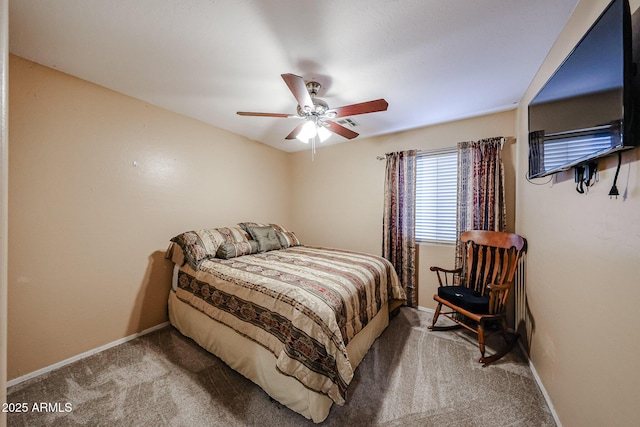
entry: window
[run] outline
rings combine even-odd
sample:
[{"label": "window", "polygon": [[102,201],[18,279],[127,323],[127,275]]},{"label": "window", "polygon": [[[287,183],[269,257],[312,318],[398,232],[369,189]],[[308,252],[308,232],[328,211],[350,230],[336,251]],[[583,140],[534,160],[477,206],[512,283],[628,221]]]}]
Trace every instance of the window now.
[{"label": "window", "polygon": [[455,243],[456,239],[457,184],[457,151],[455,147],[443,150],[423,151],[418,154],[416,170],[416,240],[420,242]]}]

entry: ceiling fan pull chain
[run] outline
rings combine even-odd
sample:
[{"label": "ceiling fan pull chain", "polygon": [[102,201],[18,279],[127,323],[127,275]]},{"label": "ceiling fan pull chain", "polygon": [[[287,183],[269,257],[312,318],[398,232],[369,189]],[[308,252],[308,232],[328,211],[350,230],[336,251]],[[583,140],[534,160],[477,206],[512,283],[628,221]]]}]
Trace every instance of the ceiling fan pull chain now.
[{"label": "ceiling fan pull chain", "polygon": [[315,158],[316,148],[316,141],[318,137],[317,134],[311,139],[312,151],[312,162],[313,162]]}]

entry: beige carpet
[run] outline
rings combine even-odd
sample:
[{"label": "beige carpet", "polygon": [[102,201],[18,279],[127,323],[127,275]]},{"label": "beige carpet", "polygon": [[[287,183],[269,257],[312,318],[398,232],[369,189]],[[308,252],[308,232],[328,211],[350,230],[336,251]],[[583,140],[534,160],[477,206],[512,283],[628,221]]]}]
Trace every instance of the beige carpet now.
[{"label": "beige carpet", "polygon": [[[8,390],[8,401],[15,403],[52,403],[45,412],[8,413],[9,426],[299,426],[315,425],[308,420],[273,401],[260,389],[170,326],[15,386]],[[324,426],[555,426],[554,420],[523,356],[516,350],[493,365],[483,368],[477,361],[479,353],[473,337],[462,331],[434,332],[427,330],[431,317],[430,313],[403,308],[369,352],[358,369],[348,391],[347,403],[343,406],[334,405]],[[70,403],[73,409],[67,413],[65,403]]]}]

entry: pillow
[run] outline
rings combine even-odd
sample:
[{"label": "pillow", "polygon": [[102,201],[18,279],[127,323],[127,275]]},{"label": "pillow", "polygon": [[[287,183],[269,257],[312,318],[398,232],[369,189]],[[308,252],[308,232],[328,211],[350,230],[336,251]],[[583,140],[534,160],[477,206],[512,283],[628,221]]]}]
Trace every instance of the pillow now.
[{"label": "pillow", "polygon": [[250,230],[251,227],[263,227],[271,225],[269,224],[264,223],[246,222],[241,222],[243,223],[238,223],[238,224],[241,228],[242,229],[250,235],[251,235]]},{"label": "pillow", "polygon": [[275,230],[279,240],[282,248],[285,248],[302,245],[294,232],[290,231],[279,225],[275,224],[270,224]]},{"label": "pillow", "polygon": [[197,270],[202,262],[206,260],[214,257],[219,244],[212,236],[207,233],[207,230],[197,230],[185,232],[171,239],[171,241],[179,245],[183,252],[185,260],[194,270]]},{"label": "pillow", "polygon": [[228,259],[244,255],[256,253],[258,252],[258,242],[254,240],[251,240],[243,242],[225,243],[220,245],[216,253],[216,257],[224,259]]},{"label": "pillow", "polygon": [[248,236],[246,232],[238,227],[228,227],[226,228],[204,229],[186,232],[174,237],[171,241],[177,243],[183,251],[185,259],[194,270],[198,270],[203,261],[216,257],[219,246],[225,243],[248,242]]},{"label": "pillow", "polygon": [[251,234],[249,230],[252,227],[259,227],[272,226],[275,230],[277,236],[282,248],[284,248],[301,245],[301,244],[295,233],[277,224],[271,224],[248,222],[244,222],[238,224],[241,228]]},{"label": "pillow", "polygon": [[251,238],[248,232],[239,227],[235,226],[233,227],[229,227],[217,228],[213,230],[219,234],[223,240],[223,243],[227,243],[242,242],[247,241]]},{"label": "pillow", "polygon": [[272,250],[281,249],[281,245],[276,233],[275,229],[271,226],[265,226],[263,227],[255,226],[248,227],[250,234],[253,238],[258,244],[258,253],[266,252]]}]

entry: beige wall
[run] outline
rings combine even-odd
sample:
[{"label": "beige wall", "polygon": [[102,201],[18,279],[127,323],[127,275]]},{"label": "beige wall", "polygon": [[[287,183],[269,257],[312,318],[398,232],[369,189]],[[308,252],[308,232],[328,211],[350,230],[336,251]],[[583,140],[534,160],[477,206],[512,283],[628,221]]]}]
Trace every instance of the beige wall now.
[{"label": "beige wall", "polygon": [[11,55],[10,62],[9,263],[8,378],[13,379],[166,321],[166,302],[170,281],[170,264],[162,258],[170,238],[183,231],[197,228],[233,225],[240,220],[290,222],[290,175],[288,154],[185,117],[158,108]]},{"label": "beige wall", "polygon": [[[564,426],[628,426],[637,424],[637,408],[640,379],[637,363],[640,346],[637,315],[640,290],[640,149],[625,153],[617,185],[621,193],[628,192],[628,198],[610,199],[607,195],[612,184],[617,162],[615,157],[599,162],[600,180],[586,196],[576,193],[572,172],[557,175],[557,182],[545,185],[533,185],[522,178],[527,168],[527,146],[521,143],[518,147],[517,217],[516,230],[527,238],[529,243],[526,275],[527,297],[532,327],[530,342],[531,360]],[[527,133],[527,104],[610,0],[582,0],[543,65],[520,104],[517,115],[519,140],[525,140]],[[632,11],[638,7],[638,1],[631,1]]]},{"label": "beige wall", "polygon": [[[377,254],[381,254],[383,198],[385,174],[385,162],[375,159],[385,153],[410,149],[426,150],[454,146],[459,142],[498,136],[513,137],[515,133],[515,110],[378,137],[358,140],[318,149],[314,162],[308,151],[293,154],[292,171],[292,201],[294,208],[292,215],[292,226],[305,244],[345,248]],[[433,274],[428,271],[429,266],[436,265],[453,267],[454,251],[453,245],[422,244],[419,249],[419,306],[436,308],[432,298],[436,290]],[[513,140],[505,143],[504,156],[506,183],[508,192],[509,216],[508,221],[510,229],[514,228],[515,184],[515,144]]]}]

